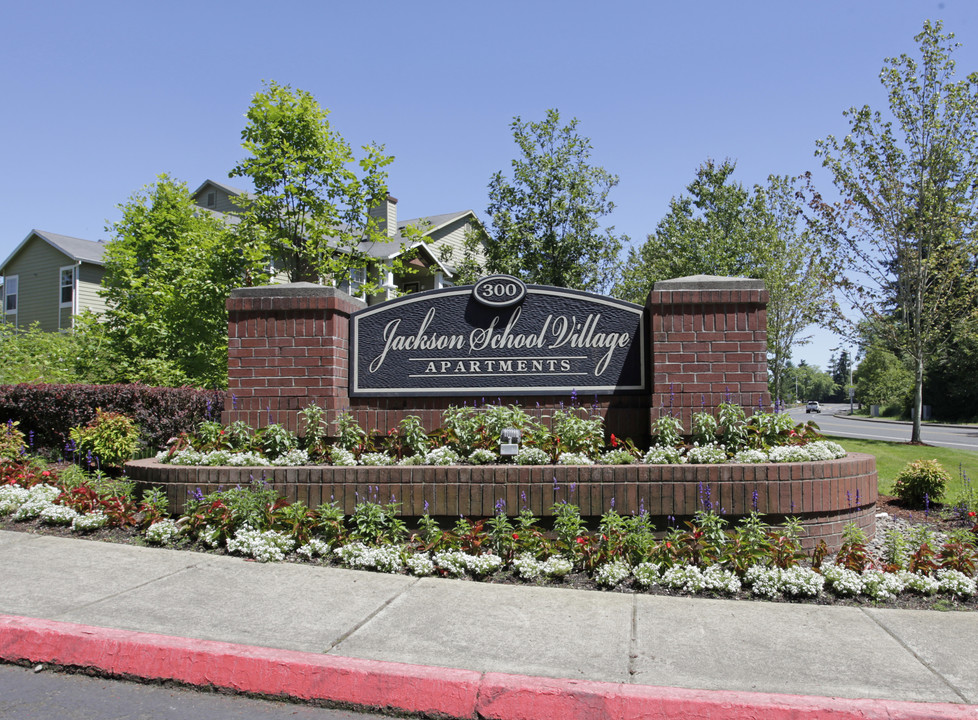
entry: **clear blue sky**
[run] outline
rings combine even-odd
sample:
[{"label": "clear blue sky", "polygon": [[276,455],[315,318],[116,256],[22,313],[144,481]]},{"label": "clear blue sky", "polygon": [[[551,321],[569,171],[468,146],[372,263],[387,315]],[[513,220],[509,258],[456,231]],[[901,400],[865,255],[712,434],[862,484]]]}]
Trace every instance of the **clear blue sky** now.
[{"label": "clear blue sky", "polygon": [[[886,0],[623,2],[536,1],[284,2],[50,2],[5,3],[0,11],[0,62],[5,100],[0,119],[0,257],[5,258],[33,228],[94,240],[110,238],[104,226],[118,218],[117,206],[164,171],[194,187],[207,178],[226,181],[229,169],[244,156],[239,140],[249,100],[267,78],[308,90],[331,112],[330,122],[352,145],[381,142],[396,159],[389,172],[401,219],[471,208],[484,217],[490,174],[507,169],[516,152],[509,125],[515,115],[535,121],[553,106],[593,141],[594,161],[620,177],[610,224],[641,243],[706,158],[737,160],[736,179],[746,184],[764,183],[768,174],[797,174],[811,169],[828,191],[828,179],[813,156],[815,140],[848,129],[841,112],[852,105],[886,106],[878,77],[884,58],[917,51],[913,39],[926,19],[942,19],[963,46],[955,54],[960,75],[978,69],[978,4],[971,0],[926,1]],[[836,338],[819,332],[813,344],[797,349],[794,356],[825,367]]]}]

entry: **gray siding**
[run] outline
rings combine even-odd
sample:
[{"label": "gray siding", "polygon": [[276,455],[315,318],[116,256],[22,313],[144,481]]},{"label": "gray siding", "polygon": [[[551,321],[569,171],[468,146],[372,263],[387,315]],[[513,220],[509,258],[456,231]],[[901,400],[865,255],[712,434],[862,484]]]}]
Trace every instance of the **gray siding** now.
[{"label": "gray siding", "polygon": [[[200,206],[216,212],[235,214],[240,213],[241,209],[234,201],[234,197],[222,189],[212,185],[208,185],[196,196],[196,203]],[[212,192],[214,196],[214,205],[208,205],[208,197]]]}]

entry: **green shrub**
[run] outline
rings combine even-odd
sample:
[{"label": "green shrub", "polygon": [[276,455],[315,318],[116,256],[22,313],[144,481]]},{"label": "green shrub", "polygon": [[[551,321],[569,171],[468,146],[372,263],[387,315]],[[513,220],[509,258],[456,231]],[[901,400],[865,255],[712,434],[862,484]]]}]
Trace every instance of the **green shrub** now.
[{"label": "green shrub", "polygon": [[8,421],[3,429],[0,429],[0,458],[11,460],[19,458],[25,449],[25,438],[24,433],[20,431],[18,427],[19,423],[14,421]]},{"label": "green shrub", "polygon": [[937,460],[919,460],[907,464],[898,475],[894,484],[894,492],[900,500],[914,507],[921,507],[927,502],[936,502],[943,496],[947,484],[951,479],[948,473]]},{"label": "green shrub", "polygon": [[77,452],[87,456],[89,453],[103,465],[119,467],[134,456],[139,440],[139,431],[132,419],[120,413],[102,411],[98,407],[95,419],[86,426],[73,427],[69,433]]}]

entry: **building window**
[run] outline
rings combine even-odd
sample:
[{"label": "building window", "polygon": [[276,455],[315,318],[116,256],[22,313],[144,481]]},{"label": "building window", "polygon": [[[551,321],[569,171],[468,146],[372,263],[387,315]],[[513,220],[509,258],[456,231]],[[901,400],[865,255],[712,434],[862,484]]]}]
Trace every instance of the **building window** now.
[{"label": "building window", "polygon": [[215,207],[215,192],[208,192],[206,197],[206,201],[207,207]]},{"label": "building window", "polygon": [[18,300],[18,294],[19,276],[14,275],[5,277],[4,290],[4,308],[6,314],[14,314],[17,312]]},{"label": "building window", "polygon": [[350,283],[352,287],[356,288],[363,284],[365,284],[367,279],[366,274],[366,268],[362,267],[357,268],[351,268],[350,273]]},{"label": "building window", "polygon": [[75,283],[75,268],[73,267],[61,268],[60,273],[60,303],[62,307],[73,307]]}]

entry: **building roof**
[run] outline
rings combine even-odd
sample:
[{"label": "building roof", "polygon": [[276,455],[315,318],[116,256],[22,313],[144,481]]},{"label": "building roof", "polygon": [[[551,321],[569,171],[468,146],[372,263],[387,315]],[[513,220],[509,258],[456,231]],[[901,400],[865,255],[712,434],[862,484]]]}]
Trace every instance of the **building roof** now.
[{"label": "building roof", "polygon": [[472,209],[451,213],[441,214],[421,217],[398,222],[398,232],[397,236],[401,236],[401,231],[408,226],[413,225],[424,228],[424,234],[427,235],[455,221],[470,214],[474,219],[478,219]]},{"label": "building roof", "polygon": [[84,262],[102,266],[105,246],[104,242],[87,240],[40,230],[33,229],[5,260],[0,267],[1,272],[21,250],[31,238],[35,236],[46,242],[60,252],[75,262]]},{"label": "building roof", "polygon": [[232,196],[252,197],[253,193],[221,182],[210,179],[207,179],[195,190],[191,194],[192,198],[198,196],[208,185],[212,185],[224,191]]}]

